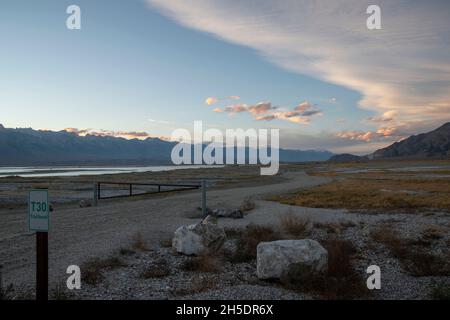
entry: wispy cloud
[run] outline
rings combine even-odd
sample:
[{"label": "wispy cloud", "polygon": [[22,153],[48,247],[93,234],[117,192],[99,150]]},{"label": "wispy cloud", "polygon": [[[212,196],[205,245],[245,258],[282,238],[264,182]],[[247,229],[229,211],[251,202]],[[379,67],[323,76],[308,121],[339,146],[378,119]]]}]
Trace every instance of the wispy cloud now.
[{"label": "wispy cloud", "polygon": [[384,139],[389,138],[390,141],[394,136],[398,140],[403,139],[404,136],[399,135],[396,128],[380,128],[375,131],[342,131],[336,133],[336,137],[351,140],[370,142],[373,141],[379,141]]},{"label": "wispy cloud", "polygon": [[207,0],[187,1],[146,0],[155,8],[183,25],[209,33],[227,41],[253,48],[267,59],[284,68],[358,91],[362,94],[361,107],[375,111],[372,123],[382,126],[389,119],[382,116],[386,112],[395,111],[398,115],[390,121],[400,125],[411,123],[426,123],[428,127],[435,126],[450,117],[450,55],[449,28],[450,2],[437,0],[425,1],[395,1],[381,0],[377,2],[382,11],[382,30],[368,30],[365,23],[366,9],[373,2],[366,0],[322,1],[292,0],[268,1]]},{"label": "wispy cloud", "polygon": [[308,102],[302,102],[291,110],[287,110],[273,106],[271,102],[259,102],[259,103],[251,105],[241,103],[228,106],[223,109],[217,108],[212,111],[218,113],[226,113],[230,115],[234,115],[240,113],[249,113],[257,121],[270,121],[278,119],[301,124],[306,124],[310,122],[312,116],[321,115],[322,111],[315,105],[313,105]]},{"label": "wispy cloud", "polygon": [[[80,136],[92,135],[97,136],[104,136],[119,137],[127,139],[143,139],[155,137],[144,131],[119,131],[103,130],[85,129],[71,128],[67,128],[63,130]],[[165,139],[164,137],[160,137],[158,138]]]},{"label": "wispy cloud", "polygon": [[239,96],[233,95],[231,96],[230,96],[222,98],[213,97],[209,97],[205,99],[205,104],[209,106],[215,105],[216,104],[220,102],[232,100],[239,100],[240,98]]}]

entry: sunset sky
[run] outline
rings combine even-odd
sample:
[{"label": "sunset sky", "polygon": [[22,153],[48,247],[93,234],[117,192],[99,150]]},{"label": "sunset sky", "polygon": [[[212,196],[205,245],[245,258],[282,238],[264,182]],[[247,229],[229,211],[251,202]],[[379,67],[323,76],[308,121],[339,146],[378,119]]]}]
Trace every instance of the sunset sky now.
[{"label": "sunset sky", "polygon": [[[2,0],[0,6],[0,123],[7,127],[29,127],[40,129],[97,132],[127,137],[168,136],[177,128],[192,128],[194,120],[202,120],[205,127],[226,128],[280,128],[282,147],[298,149],[325,149],[336,152],[368,153],[409,135],[433,129],[450,120],[450,1],[359,1],[320,1],[158,0],[104,0],[38,1]],[[66,7],[74,3],[81,7],[81,30],[67,30],[66,25]],[[382,30],[368,30],[366,26],[368,4],[378,4],[381,9]]]}]

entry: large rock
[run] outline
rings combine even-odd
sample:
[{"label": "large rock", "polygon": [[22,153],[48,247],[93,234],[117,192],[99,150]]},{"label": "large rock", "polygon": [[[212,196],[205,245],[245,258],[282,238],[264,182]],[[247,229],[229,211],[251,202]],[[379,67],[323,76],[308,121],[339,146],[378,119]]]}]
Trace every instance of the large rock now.
[{"label": "large rock", "polygon": [[203,221],[202,223],[179,227],[175,232],[172,241],[172,246],[177,252],[189,255],[198,255],[207,252],[214,252],[220,249],[224,242],[226,237],[224,229],[216,224],[210,223],[206,223]]},{"label": "large rock", "polygon": [[282,240],[270,242],[262,242],[257,245],[257,276],[261,279],[279,279],[285,282],[302,281],[306,278],[314,274],[318,274],[326,272],[328,267],[328,252],[316,241],[307,239],[301,240]]}]

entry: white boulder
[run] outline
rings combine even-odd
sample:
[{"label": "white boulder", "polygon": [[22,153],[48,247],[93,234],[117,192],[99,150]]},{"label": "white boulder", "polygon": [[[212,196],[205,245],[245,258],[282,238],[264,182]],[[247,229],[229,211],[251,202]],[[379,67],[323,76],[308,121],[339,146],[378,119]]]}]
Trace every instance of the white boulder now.
[{"label": "white boulder", "polygon": [[328,267],[328,252],[316,241],[307,239],[301,240],[282,240],[270,242],[262,242],[257,245],[257,276],[261,279],[279,279],[286,282],[297,281],[301,281],[313,274],[318,274],[326,272]]},{"label": "white boulder", "polygon": [[189,255],[198,255],[205,252],[214,252],[220,249],[225,241],[226,235],[224,229],[216,224],[212,223],[205,223],[205,221],[202,223],[179,227],[175,232],[172,241],[172,246],[177,252]]}]

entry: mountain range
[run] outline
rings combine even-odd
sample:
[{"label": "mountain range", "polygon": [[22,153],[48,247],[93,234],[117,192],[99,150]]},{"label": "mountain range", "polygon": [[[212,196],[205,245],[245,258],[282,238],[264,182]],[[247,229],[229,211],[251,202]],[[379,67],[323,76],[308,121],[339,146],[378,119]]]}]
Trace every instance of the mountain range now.
[{"label": "mountain range", "polygon": [[395,143],[385,148],[375,151],[371,156],[371,158],[376,159],[402,158],[416,158],[439,157],[450,157],[450,122],[449,122],[436,129],[429,132],[411,136],[401,141]]},{"label": "mountain range", "polygon": [[[0,123],[0,165],[5,166],[51,165],[156,165],[171,164],[171,152],[176,142],[165,141],[158,138],[148,138],[144,140],[134,139],[126,139],[117,137],[92,135],[80,136],[75,133],[63,131],[34,130],[30,128],[5,128]],[[289,162],[324,161],[331,157],[333,153],[326,151],[280,149],[280,162]]]},{"label": "mountain range", "polygon": [[[136,139],[126,139],[118,137],[93,135],[80,136],[72,132],[64,131],[34,130],[30,128],[6,128],[0,124],[0,166],[55,165],[171,165],[171,150],[177,143],[156,138]],[[378,150],[371,154],[363,157],[348,154],[336,155],[328,151],[280,149],[280,162],[288,162],[329,161],[335,162],[366,161],[370,159],[439,158],[450,157],[450,121],[433,131],[412,136],[389,146]],[[250,149],[245,148],[246,156]]]}]

